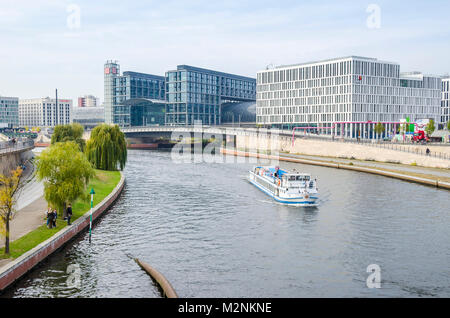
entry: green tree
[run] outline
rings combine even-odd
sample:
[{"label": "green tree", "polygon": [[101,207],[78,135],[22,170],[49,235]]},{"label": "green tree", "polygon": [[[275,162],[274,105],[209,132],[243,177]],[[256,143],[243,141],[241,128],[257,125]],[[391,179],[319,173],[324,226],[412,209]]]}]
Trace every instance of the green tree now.
[{"label": "green tree", "polygon": [[84,132],[84,128],[78,123],[72,123],[74,124],[60,125],[56,126],[52,135],[51,142],[52,145],[58,142],[75,141],[79,146],[81,151],[85,151],[86,142],[82,137]]},{"label": "green tree", "polygon": [[434,131],[435,129],[435,124],[433,119],[430,119],[430,120],[425,129],[426,132],[429,137]]},{"label": "green tree", "polygon": [[450,119],[447,123],[447,130],[449,130],[450,132]]},{"label": "green tree", "polygon": [[377,134],[380,135],[383,133],[384,133],[385,129],[384,125],[380,122],[379,122],[375,125],[374,129]]},{"label": "green tree", "polygon": [[86,187],[89,181],[95,174],[94,170],[84,154],[80,150],[78,144],[72,141],[66,142],[59,142],[44,150],[37,159],[36,169],[37,171],[37,179],[44,182],[44,195],[47,202],[51,205],[57,208],[59,214],[63,216],[66,205],[80,197],[84,199],[88,197]]},{"label": "green tree", "polygon": [[117,166],[119,165],[121,171],[124,168],[127,160],[127,146],[124,134],[120,130],[117,125],[102,124],[94,128],[91,133],[91,136],[86,145],[86,156],[96,169],[107,170],[112,171],[117,170]]},{"label": "green tree", "polygon": [[16,203],[17,196],[22,186],[21,180],[22,174],[22,169],[19,167],[11,172],[10,176],[0,175],[0,233],[4,235],[5,239],[5,254],[10,254],[10,244],[9,240],[10,234],[10,221],[12,218],[14,211],[14,207]]}]

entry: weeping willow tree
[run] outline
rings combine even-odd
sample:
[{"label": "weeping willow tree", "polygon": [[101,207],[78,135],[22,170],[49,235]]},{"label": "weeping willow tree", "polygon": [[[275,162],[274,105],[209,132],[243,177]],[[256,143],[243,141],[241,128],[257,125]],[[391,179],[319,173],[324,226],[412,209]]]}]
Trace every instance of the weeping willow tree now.
[{"label": "weeping willow tree", "polygon": [[121,171],[124,168],[127,160],[127,147],[125,137],[117,125],[102,124],[94,128],[91,133],[91,136],[87,143],[85,152],[88,159],[94,166],[97,169],[113,171],[119,166]]},{"label": "weeping willow tree", "polygon": [[83,126],[78,123],[71,123],[73,124],[61,125],[56,126],[52,135],[51,142],[52,145],[58,142],[75,141],[78,145],[81,151],[84,152],[85,146],[86,145],[85,141],[82,137],[84,132]]},{"label": "weeping willow tree", "polygon": [[95,174],[91,164],[80,150],[78,145],[72,140],[67,142],[59,142],[44,150],[38,158],[36,164],[36,175],[38,181],[44,181],[44,196],[47,202],[58,210],[58,214],[64,215],[67,204],[74,201],[80,197],[86,200],[86,187]]}]

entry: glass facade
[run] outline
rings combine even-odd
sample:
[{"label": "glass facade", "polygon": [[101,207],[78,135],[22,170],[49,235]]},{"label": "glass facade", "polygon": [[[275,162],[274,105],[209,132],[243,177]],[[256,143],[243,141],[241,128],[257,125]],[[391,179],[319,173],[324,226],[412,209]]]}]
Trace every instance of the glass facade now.
[{"label": "glass facade", "polygon": [[131,122],[127,116],[129,115],[128,106],[122,107],[126,101],[133,99],[145,99],[160,100],[164,104],[165,94],[165,78],[162,76],[133,72],[125,72],[120,76],[120,67],[117,62],[109,61],[105,65],[104,70],[105,82],[104,86],[105,100],[104,105],[105,111],[105,122],[117,124],[120,126],[128,126]]},{"label": "glass facade", "polygon": [[134,98],[126,100],[119,105],[115,106],[114,112],[117,119],[117,124],[122,127],[141,126],[165,125],[165,102],[161,100],[153,100],[141,98]]},{"label": "glass facade", "polygon": [[93,128],[98,125],[104,122],[104,107],[73,107],[73,114],[72,118],[74,123],[78,123],[82,125],[86,128]]},{"label": "glass facade", "polygon": [[115,87],[116,83],[115,79],[120,75],[120,68],[119,64],[115,61],[107,61],[104,66],[104,109],[105,123],[109,124],[113,123],[113,108],[115,97]]},{"label": "glass facade", "polygon": [[256,97],[256,80],[251,78],[208,70],[185,65],[178,65],[177,70],[166,72],[166,125],[191,125],[200,121],[204,124],[209,125],[217,125],[221,123],[222,103],[233,101],[255,101]]},{"label": "glass facade", "polygon": [[4,97],[0,96],[0,123],[5,123],[15,127],[19,125],[19,99],[15,97]]},{"label": "glass facade", "polygon": [[235,123],[256,123],[256,102],[235,102],[231,103],[222,103],[222,115],[221,120],[222,124]]},{"label": "glass facade", "polygon": [[[170,125],[191,125],[199,121],[206,125],[217,125],[221,123],[222,104],[226,103],[241,102],[256,102],[256,79],[230,74],[184,65],[178,65],[177,70],[167,72],[165,77],[135,72],[125,72],[120,76],[120,65],[115,61],[107,61],[104,66],[104,104],[105,122],[117,124],[121,126],[138,125],[146,125],[151,124],[152,117],[142,108],[143,114],[139,115],[133,120],[132,115],[133,111],[127,101],[138,99],[150,100],[165,104],[164,111],[165,115],[164,123]],[[141,117],[147,118],[150,122],[144,121],[139,121]],[[153,118],[159,125],[159,119]]]}]

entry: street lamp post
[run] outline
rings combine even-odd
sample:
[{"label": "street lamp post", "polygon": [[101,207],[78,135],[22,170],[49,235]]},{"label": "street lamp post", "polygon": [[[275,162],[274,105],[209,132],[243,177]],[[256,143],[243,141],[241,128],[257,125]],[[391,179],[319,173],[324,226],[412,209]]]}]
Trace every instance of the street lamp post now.
[{"label": "street lamp post", "polygon": [[95,192],[93,188],[92,187],[90,192],[91,196],[91,204],[90,215],[90,219],[89,236],[89,242],[91,242],[92,225],[92,217],[93,203],[93,199]]}]

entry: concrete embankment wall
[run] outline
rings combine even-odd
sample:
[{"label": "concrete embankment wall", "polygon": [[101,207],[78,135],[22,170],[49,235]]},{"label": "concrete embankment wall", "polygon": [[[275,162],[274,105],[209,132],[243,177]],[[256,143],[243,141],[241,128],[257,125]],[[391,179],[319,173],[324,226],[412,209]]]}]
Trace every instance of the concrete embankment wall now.
[{"label": "concrete embankment wall", "polygon": [[356,166],[346,164],[326,162],[315,160],[294,158],[274,155],[269,155],[257,153],[235,150],[221,148],[221,153],[225,154],[238,156],[253,157],[262,159],[275,160],[297,163],[307,164],[328,167],[333,168],[350,170],[375,174],[407,181],[421,184],[440,188],[450,190],[450,183],[436,180],[418,177],[409,175],[376,169]]},{"label": "concrete embankment wall", "polygon": [[247,149],[252,152],[257,149],[262,150],[269,150],[281,152],[295,153],[307,155],[342,158],[352,158],[360,160],[367,160],[383,162],[392,162],[404,164],[415,164],[419,166],[450,169],[450,160],[441,159],[417,154],[359,144],[300,138],[297,138],[292,146],[292,140],[286,137],[282,137],[274,135],[273,137],[261,135],[255,136],[238,135],[236,138],[236,149]]},{"label": "concrete embankment wall", "polygon": [[32,147],[28,148],[30,149],[14,151],[5,153],[0,153],[0,173],[2,174],[6,174],[15,169],[22,163],[29,159],[33,158]]},{"label": "concrete embankment wall", "polygon": [[[16,281],[50,255],[52,254],[71,240],[84,230],[89,227],[90,217],[90,213],[89,211],[70,225],[66,227],[47,240],[43,242],[34,248],[0,269],[0,292]],[[122,192],[125,182],[125,178],[123,174],[121,174],[121,178],[118,184],[110,194],[101,202],[93,208],[93,220],[97,219],[97,218],[110,208]]]}]

